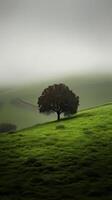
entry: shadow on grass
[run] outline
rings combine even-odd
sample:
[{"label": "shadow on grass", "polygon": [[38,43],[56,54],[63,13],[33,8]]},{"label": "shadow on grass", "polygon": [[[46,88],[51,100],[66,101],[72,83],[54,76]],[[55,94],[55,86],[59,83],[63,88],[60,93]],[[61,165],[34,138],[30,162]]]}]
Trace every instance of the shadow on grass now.
[{"label": "shadow on grass", "polygon": [[77,118],[75,119],[81,118],[85,117],[83,118],[88,117],[94,116],[94,114],[92,113],[80,113],[69,117],[62,118],[60,121],[62,121],[74,119]]},{"label": "shadow on grass", "polygon": [[44,123],[37,124],[30,127],[19,130],[18,130],[14,133],[19,133],[24,131],[34,129],[38,127],[45,126],[50,124],[57,123],[58,125],[59,122],[66,121],[73,119],[76,119],[84,117],[85,118],[86,117],[90,117],[94,115],[90,113],[78,113],[80,114],[73,115],[68,117],[62,118],[58,121],[56,120]]}]

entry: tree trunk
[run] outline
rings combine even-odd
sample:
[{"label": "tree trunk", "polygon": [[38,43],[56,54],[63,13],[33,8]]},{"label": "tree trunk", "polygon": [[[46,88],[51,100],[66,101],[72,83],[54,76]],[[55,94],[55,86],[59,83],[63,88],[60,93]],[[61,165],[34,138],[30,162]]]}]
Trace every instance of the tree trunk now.
[{"label": "tree trunk", "polygon": [[59,122],[60,118],[60,112],[57,112],[57,119]]}]

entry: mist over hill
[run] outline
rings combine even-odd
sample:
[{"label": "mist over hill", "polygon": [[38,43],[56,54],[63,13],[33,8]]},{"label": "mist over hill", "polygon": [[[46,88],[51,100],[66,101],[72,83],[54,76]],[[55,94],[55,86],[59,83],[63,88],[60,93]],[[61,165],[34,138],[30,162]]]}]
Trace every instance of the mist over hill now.
[{"label": "mist over hill", "polygon": [[88,0],[48,0],[9,0],[0,0],[0,25],[1,29],[0,34],[0,85],[12,85],[24,83],[29,83],[34,80],[41,81],[47,80],[51,78],[61,77],[65,75],[80,74],[99,74],[112,73],[112,32],[112,1],[108,0],[96,0],[92,1]]},{"label": "mist over hill", "polygon": [[31,126],[35,124],[41,123],[53,120],[57,119],[56,118],[55,114],[49,115],[44,115],[39,113],[38,111],[37,102],[38,98],[43,90],[45,88],[52,84],[57,83],[63,83],[69,86],[70,89],[75,93],[80,96],[80,103],[79,110],[107,103],[107,102],[111,102],[112,98],[112,91],[111,93],[112,85],[112,79],[111,75],[106,76],[90,76],[86,75],[88,76],[68,76],[55,79],[52,79],[48,81],[45,81],[38,83],[35,82],[28,85],[9,88],[2,88],[0,94],[0,122],[10,122],[16,124],[19,129]]}]

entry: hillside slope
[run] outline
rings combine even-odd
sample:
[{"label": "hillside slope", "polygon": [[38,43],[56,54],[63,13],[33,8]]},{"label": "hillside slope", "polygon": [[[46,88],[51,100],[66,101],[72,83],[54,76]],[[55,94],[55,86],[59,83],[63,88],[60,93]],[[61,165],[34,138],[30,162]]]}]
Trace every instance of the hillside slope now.
[{"label": "hillside slope", "polygon": [[78,200],[112,200],[112,104],[108,104],[103,106],[88,110],[78,113],[76,117],[66,120],[40,125],[12,134],[0,134],[0,199],[5,200]]},{"label": "hillside slope", "polygon": [[[16,125],[19,130],[25,128],[27,128],[36,124],[43,123],[53,120],[57,119],[56,118],[55,114],[54,114],[47,116],[39,113],[36,107],[37,105],[37,100],[38,98],[46,87],[55,83],[63,83],[67,85],[70,89],[80,97],[80,105],[79,109],[81,110],[87,108],[103,104],[107,102],[110,102],[112,98],[112,75],[100,75],[102,76],[91,75],[89,76],[88,74],[84,76],[70,76],[58,78],[55,80],[45,80],[45,82],[38,83],[29,83],[29,85],[25,86],[26,85],[19,87],[15,86],[11,88],[7,89],[5,88],[1,90],[0,88],[0,123],[4,123],[3,122],[16,124]],[[33,107],[31,106],[33,103]]]}]

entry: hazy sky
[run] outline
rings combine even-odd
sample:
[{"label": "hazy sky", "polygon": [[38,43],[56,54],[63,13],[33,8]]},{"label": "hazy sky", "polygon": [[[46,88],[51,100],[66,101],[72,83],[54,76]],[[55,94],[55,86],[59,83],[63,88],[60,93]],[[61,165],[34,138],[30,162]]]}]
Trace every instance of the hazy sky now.
[{"label": "hazy sky", "polygon": [[62,75],[82,73],[112,73],[112,0],[0,0],[0,84],[2,85],[21,81],[40,80]]}]

